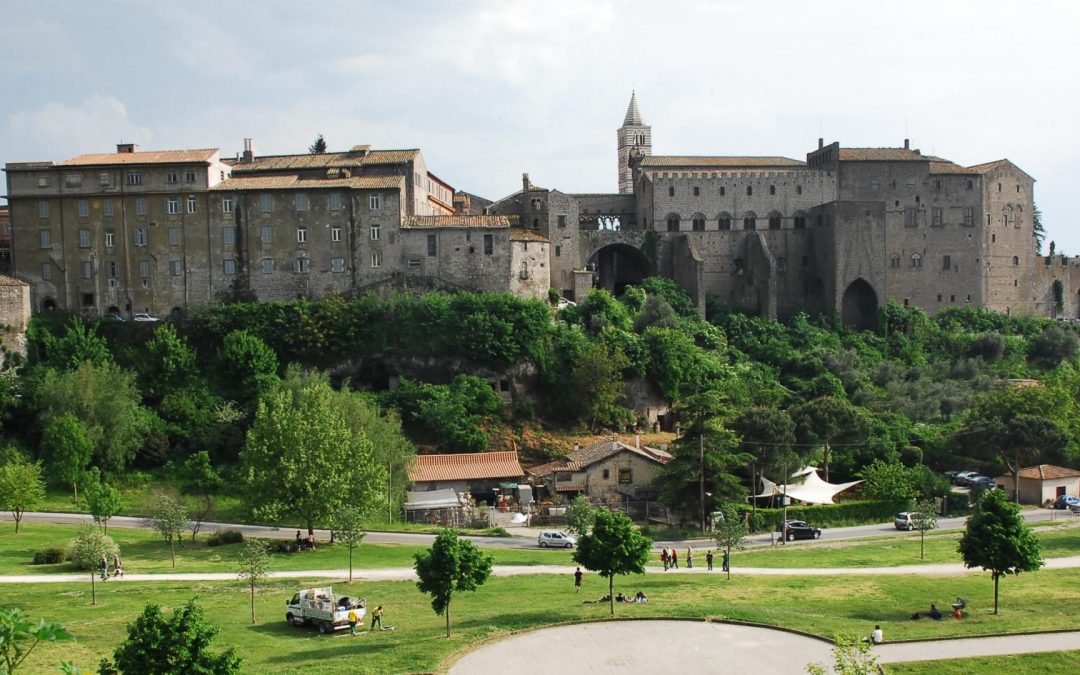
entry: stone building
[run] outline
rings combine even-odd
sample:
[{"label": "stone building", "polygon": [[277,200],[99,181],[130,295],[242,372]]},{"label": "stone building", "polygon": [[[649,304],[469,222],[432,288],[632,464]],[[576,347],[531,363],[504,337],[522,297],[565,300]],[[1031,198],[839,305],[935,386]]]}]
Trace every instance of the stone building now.
[{"label": "stone building", "polygon": [[[0,347],[3,353],[18,353],[26,356],[26,344],[25,335],[29,322],[31,314],[29,287],[26,282],[4,275],[0,275]],[[0,366],[5,360],[0,354]]]},{"label": "stone building", "polygon": [[11,231],[10,212],[8,206],[2,206],[0,209],[0,274],[10,274],[11,264]]}]

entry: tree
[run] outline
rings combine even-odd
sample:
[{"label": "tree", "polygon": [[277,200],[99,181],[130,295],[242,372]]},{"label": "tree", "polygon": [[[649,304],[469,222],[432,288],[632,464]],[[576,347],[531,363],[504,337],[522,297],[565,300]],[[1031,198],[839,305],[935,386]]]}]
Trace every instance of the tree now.
[{"label": "tree", "polygon": [[924,499],[916,504],[911,514],[913,527],[920,532],[920,558],[925,558],[925,535],[927,531],[938,528],[938,515],[939,505],[936,499]]},{"label": "tree", "polygon": [[728,559],[727,578],[730,579],[731,572],[730,555],[733,549],[742,549],[748,535],[748,529],[746,519],[730,504],[725,504],[720,508],[718,517],[715,525],[714,535],[717,546],[725,551]]},{"label": "tree", "polygon": [[77,536],[69,542],[66,554],[69,562],[78,568],[90,571],[92,594],[92,604],[96,605],[96,572],[100,567],[100,563],[103,556],[107,558],[119,553],[119,548],[111,538],[103,534],[90,523],[83,523],[80,527]]},{"label": "tree", "polygon": [[73,635],[65,629],[63,625],[42,619],[35,625],[19,608],[0,608],[0,673],[12,675],[40,642],[57,642],[74,640]]},{"label": "tree", "polygon": [[1002,409],[1000,417],[982,417],[972,414],[972,419],[957,436],[962,447],[969,449],[973,456],[1001,460],[1012,474],[1014,499],[1019,502],[1019,473],[1022,468],[1066,447],[1069,437],[1054,421],[1036,415],[1024,413],[1009,415]]},{"label": "tree", "polygon": [[50,421],[46,428],[41,441],[41,449],[49,466],[51,474],[73,488],[73,497],[77,507],[79,503],[78,486],[93,456],[94,445],[79,420],[69,412]]},{"label": "tree", "polygon": [[804,440],[822,444],[824,480],[829,482],[829,463],[832,443],[838,440],[857,437],[864,432],[864,422],[858,410],[845,399],[829,396],[823,396],[792,408],[790,413],[796,424],[799,436]]},{"label": "tree", "polygon": [[246,331],[241,330],[232,332],[225,336],[218,357],[218,372],[221,389],[225,396],[237,402],[249,415],[252,411],[259,397],[270,389],[277,380],[278,361],[276,353],[260,338]]},{"label": "tree", "polygon": [[103,668],[114,668],[123,675],[134,675],[151,672],[160,675],[187,675],[193,673],[208,675],[233,675],[240,672],[241,658],[230,648],[220,654],[209,651],[211,643],[218,632],[218,628],[206,622],[202,609],[193,599],[174,611],[172,616],[166,620],[158,605],[148,604],[141,615],[129,625],[127,638],[113,651],[114,663],[103,662]]},{"label": "tree", "polygon": [[353,581],[353,551],[361,542],[366,534],[363,524],[365,514],[363,509],[354,505],[344,507],[333,516],[331,520],[333,531],[337,540],[342,542],[348,548],[349,564],[349,582]]},{"label": "tree", "polygon": [[838,675],[877,675],[879,671],[876,658],[872,652],[872,644],[862,639],[848,635],[838,634],[833,637],[835,646],[833,652],[835,661],[831,670],[817,663],[807,665],[807,672],[811,675],[827,675],[831,673]]},{"label": "tree", "polygon": [[159,402],[170,393],[182,390],[192,385],[199,377],[196,352],[177,333],[173,323],[166,321],[157,327],[151,339],[145,343],[146,356],[139,362],[139,369],[143,387],[149,401]]},{"label": "tree", "polygon": [[1044,330],[1042,334],[1032,342],[1029,351],[1029,358],[1034,362],[1046,368],[1056,368],[1062,361],[1071,360],[1076,356],[1078,339],[1074,331],[1066,331],[1057,326],[1050,326]]},{"label": "tree", "polygon": [[876,458],[871,464],[863,468],[857,475],[865,481],[861,487],[862,492],[868,499],[887,500],[905,500],[915,498],[917,490],[906,467],[898,462],[884,462]]},{"label": "tree", "polygon": [[79,317],[72,317],[62,337],[55,337],[52,333],[42,331],[40,341],[40,353],[35,356],[31,350],[31,361],[57,370],[74,371],[86,361],[98,366],[112,362],[112,358],[105,340],[98,334],[93,326]]},{"label": "tree", "polygon": [[1022,519],[1019,506],[1008,502],[1003,491],[992,489],[983,493],[976,504],[973,514],[968,520],[958,548],[967,568],[979,567],[990,572],[994,583],[994,614],[998,614],[999,598],[999,579],[1004,575],[1037,571],[1043,564],[1039,540]]},{"label": "tree", "polygon": [[153,529],[161,534],[169,545],[172,567],[175,568],[175,541],[182,538],[182,534],[188,525],[189,517],[187,509],[178,499],[171,495],[159,493],[155,500],[155,504],[152,509],[149,523]]},{"label": "tree", "polygon": [[[760,472],[768,470],[774,473],[779,472],[785,463],[793,467],[797,462],[794,458],[790,457],[795,440],[795,425],[787,411],[772,407],[758,406],[746,410],[732,422],[731,428],[741,438],[741,450],[751,456],[751,494],[758,494]],[[751,505],[756,514],[757,499],[753,499]]]},{"label": "tree", "polygon": [[309,154],[323,154],[327,152],[327,146],[322,134],[320,132],[317,136],[313,144],[309,148]]},{"label": "tree", "polygon": [[459,538],[455,530],[447,529],[438,535],[431,548],[414,554],[416,572],[419,578],[417,589],[432,596],[431,604],[437,615],[445,615],[447,639],[451,636],[451,600],[455,592],[474,591],[486,582],[491,572],[493,560],[470,542]]},{"label": "tree", "polygon": [[596,511],[586,496],[579,494],[571,500],[566,510],[565,516],[567,524],[567,529],[574,533],[580,537],[588,534],[592,527]]},{"label": "tree", "polygon": [[194,540],[203,523],[212,516],[214,509],[214,501],[213,496],[222,484],[222,480],[210,462],[209,454],[205,451],[200,451],[190,456],[183,464],[181,478],[187,491],[194,496],[197,505],[191,514],[190,525],[192,542]]},{"label": "tree", "polygon": [[26,511],[32,510],[45,498],[45,486],[41,477],[41,467],[39,463],[31,463],[24,461],[16,461],[0,466],[0,509],[11,512],[15,521],[15,533],[18,534],[21,522]]},{"label": "tree", "polygon": [[586,422],[594,432],[603,426],[618,427],[630,417],[629,410],[617,404],[622,395],[622,373],[629,365],[629,361],[620,349],[598,341],[590,343],[571,372],[570,390],[574,392],[579,403],[580,419]]},{"label": "tree", "polygon": [[107,533],[107,522],[120,511],[121,501],[120,491],[103,481],[95,466],[88,475],[84,493],[88,509],[95,522],[99,525],[103,533]]},{"label": "tree", "polygon": [[581,537],[573,554],[573,561],[609,580],[609,607],[611,615],[614,616],[614,577],[618,575],[643,574],[648,560],[652,542],[649,538],[638,531],[629,517],[622,513],[614,513],[605,508],[600,508],[596,512],[591,532]]},{"label": "tree", "polygon": [[312,377],[300,383],[288,378],[277,385],[259,402],[255,420],[248,432],[247,445],[241,454],[243,482],[253,514],[271,520],[279,520],[291,516],[298,519],[312,532],[317,522],[326,521],[347,504],[361,504],[372,510],[384,503],[385,468],[373,462],[374,450],[366,434],[351,431],[346,424],[338,399],[324,377]]},{"label": "tree", "polygon": [[255,597],[257,585],[267,577],[270,565],[270,553],[268,544],[261,539],[247,539],[240,553],[240,562],[237,576],[249,584],[251,597],[251,623],[256,623],[255,610]]},{"label": "tree", "polygon": [[[1033,224],[1033,235],[1035,240],[1037,253],[1041,251],[1042,245],[1046,235],[1042,220],[1042,216],[1041,211],[1036,204],[1033,203],[1033,212],[1032,216]],[[1052,251],[1050,255],[1054,255]]]}]

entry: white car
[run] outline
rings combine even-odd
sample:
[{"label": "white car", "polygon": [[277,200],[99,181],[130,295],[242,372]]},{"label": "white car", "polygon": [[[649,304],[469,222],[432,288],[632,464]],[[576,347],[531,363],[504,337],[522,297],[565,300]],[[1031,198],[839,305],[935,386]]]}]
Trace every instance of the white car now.
[{"label": "white car", "polygon": [[574,306],[576,307],[576,303],[564,297],[560,297],[557,303],[557,309],[560,310],[566,309],[567,307]]},{"label": "white car", "polygon": [[144,312],[137,312],[133,314],[133,321],[138,322],[158,322],[161,320]]},{"label": "white car", "polygon": [[572,549],[577,543],[576,537],[557,531],[542,531],[538,537],[538,545],[542,548],[552,547]]}]

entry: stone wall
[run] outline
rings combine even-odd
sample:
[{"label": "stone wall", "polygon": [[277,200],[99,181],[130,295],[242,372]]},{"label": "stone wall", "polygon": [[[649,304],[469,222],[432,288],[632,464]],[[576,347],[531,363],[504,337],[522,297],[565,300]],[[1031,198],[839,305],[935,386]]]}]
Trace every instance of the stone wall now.
[{"label": "stone wall", "polygon": [[30,319],[31,309],[29,285],[20,280],[5,276],[0,276],[0,346],[6,353],[18,353],[25,356],[26,350],[25,333]]}]

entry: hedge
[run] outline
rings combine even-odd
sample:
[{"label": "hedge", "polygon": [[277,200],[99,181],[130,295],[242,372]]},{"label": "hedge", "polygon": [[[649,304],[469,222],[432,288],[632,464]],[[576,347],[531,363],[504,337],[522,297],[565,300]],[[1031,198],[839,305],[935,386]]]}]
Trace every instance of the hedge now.
[{"label": "hedge", "polygon": [[[787,510],[787,518],[806,521],[817,527],[838,527],[891,522],[897,513],[909,510],[911,504],[909,500],[896,499],[890,500],[852,501],[838,504],[789,506]],[[757,532],[776,530],[784,516],[784,510],[780,508],[757,508],[756,512],[744,504],[737,504],[736,509],[747,514],[751,530]]]},{"label": "hedge", "polygon": [[214,547],[222,545],[241,543],[245,540],[243,533],[237,530],[225,530],[223,531],[217,531],[209,535],[207,539],[207,545]]},{"label": "hedge", "polygon": [[33,565],[54,564],[58,564],[66,562],[66,551],[62,548],[48,548],[35,551],[33,561]]}]

